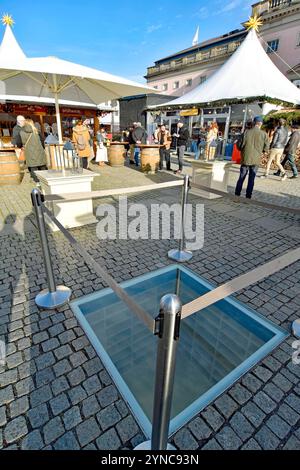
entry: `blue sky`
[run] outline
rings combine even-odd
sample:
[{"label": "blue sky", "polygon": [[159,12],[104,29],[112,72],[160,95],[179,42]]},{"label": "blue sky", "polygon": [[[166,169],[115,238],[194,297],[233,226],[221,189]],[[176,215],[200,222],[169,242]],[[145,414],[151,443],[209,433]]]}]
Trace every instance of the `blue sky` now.
[{"label": "blue sky", "polygon": [[156,60],[177,51],[191,46],[193,37],[199,24],[200,30],[200,42],[240,27],[241,22],[247,19],[251,11],[250,5],[256,1],[242,0],[215,0],[205,1],[185,0],[143,1],[127,2],[120,0],[103,1],[99,0],[53,0],[46,2],[39,2],[35,0],[0,0],[0,13],[10,13],[15,20],[14,33],[28,56],[41,56],[52,55],[93,67],[134,80],[142,81],[147,68]]}]

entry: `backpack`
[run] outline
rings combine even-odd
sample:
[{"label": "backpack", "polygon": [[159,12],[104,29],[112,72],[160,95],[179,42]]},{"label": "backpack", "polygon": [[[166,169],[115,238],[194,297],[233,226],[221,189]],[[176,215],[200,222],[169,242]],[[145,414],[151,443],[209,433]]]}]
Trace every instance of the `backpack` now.
[{"label": "backpack", "polygon": [[79,133],[77,141],[77,146],[79,151],[84,151],[86,147],[86,142],[83,135]]}]

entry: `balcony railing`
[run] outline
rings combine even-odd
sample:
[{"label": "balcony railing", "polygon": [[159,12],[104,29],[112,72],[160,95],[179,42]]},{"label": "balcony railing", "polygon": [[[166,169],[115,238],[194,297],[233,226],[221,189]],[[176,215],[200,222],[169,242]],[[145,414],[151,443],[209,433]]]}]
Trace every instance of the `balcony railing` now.
[{"label": "balcony railing", "polygon": [[149,67],[147,70],[147,76],[159,74],[170,71],[181,69],[187,66],[199,64],[204,63],[202,62],[213,60],[217,58],[224,57],[224,58],[233,53],[240,45],[242,41],[236,41],[224,46],[214,47],[209,50],[197,53],[192,56],[188,57],[188,56],[176,61],[172,61],[166,64],[162,64],[157,66]]},{"label": "balcony railing", "polygon": [[252,14],[255,15],[259,16],[265,13],[271,12],[273,9],[284,8],[289,6],[294,3],[295,0],[266,0],[254,5],[252,11],[253,9]]}]

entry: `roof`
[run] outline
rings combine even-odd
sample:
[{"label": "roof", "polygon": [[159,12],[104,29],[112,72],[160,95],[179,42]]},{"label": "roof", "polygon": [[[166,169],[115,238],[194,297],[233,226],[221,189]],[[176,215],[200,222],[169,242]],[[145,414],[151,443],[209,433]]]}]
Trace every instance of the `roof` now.
[{"label": "roof", "polygon": [[196,53],[211,48],[212,46],[217,47],[215,46],[226,44],[236,39],[246,37],[247,32],[245,29],[235,30],[222,36],[217,37],[200,43],[195,46],[188,48],[154,62],[157,65],[184,57],[192,53]]},{"label": "roof", "polygon": [[254,29],[252,29],[248,34],[246,38],[241,45],[227,61],[205,82],[181,97],[159,106],[156,108],[175,109],[179,109],[188,106],[202,107],[207,105],[225,102],[228,104],[248,101],[253,102],[257,101],[300,105],[300,91],[276,66],[272,61],[262,46]]}]

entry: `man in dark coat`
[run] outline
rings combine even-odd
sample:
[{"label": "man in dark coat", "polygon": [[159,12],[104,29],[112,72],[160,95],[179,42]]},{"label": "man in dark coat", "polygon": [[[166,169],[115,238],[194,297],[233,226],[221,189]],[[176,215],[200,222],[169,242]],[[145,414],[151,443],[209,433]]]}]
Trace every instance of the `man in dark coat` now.
[{"label": "man in dark coat", "polygon": [[[289,163],[293,172],[293,176],[289,179],[294,179],[298,178],[298,170],[296,165],[295,162],[296,153],[297,149],[300,144],[300,129],[299,131],[300,126],[297,124],[292,124],[292,133],[288,142],[285,148],[285,156],[281,164],[283,168],[287,162]],[[277,177],[281,175],[280,171],[276,173]]]},{"label": "man in dark coat", "polygon": [[269,150],[270,143],[266,133],[260,129],[264,120],[259,116],[254,119],[254,127],[248,130],[244,135],[243,140],[240,146],[242,155],[241,160],[240,176],[236,188],[235,195],[239,197],[241,194],[244,182],[248,174],[249,174],[248,184],[246,194],[246,198],[251,199],[252,197],[256,175],[259,167],[261,157],[263,153]]},{"label": "man in dark coat", "polygon": [[134,158],[136,166],[139,166],[140,149],[139,145],[142,144],[146,144],[147,142],[147,133],[140,122],[137,122],[133,131],[132,136],[135,145],[135,149]]},{"label": "man in dark coat", "polygon": [[174,134],[174,137],[177,137],[177,152],[178,156],[179,168],[177,172],[175,173],[180,174],[182,173],[183,165],[183,161],[184,155],[188,141],[190,137],[189,130],[187,129],[182,121],[179,121],[177,127],[177,134]]},{"label": "man in dark coat", "polygon": [[25,124],[25,117],[23,116],[18,116],[17,119],[17,123],[14,127],[13,129],[12,140],[12,144],[13,146],[21,149],[23,146],[22,140],[20,135],[21,131]]}]

